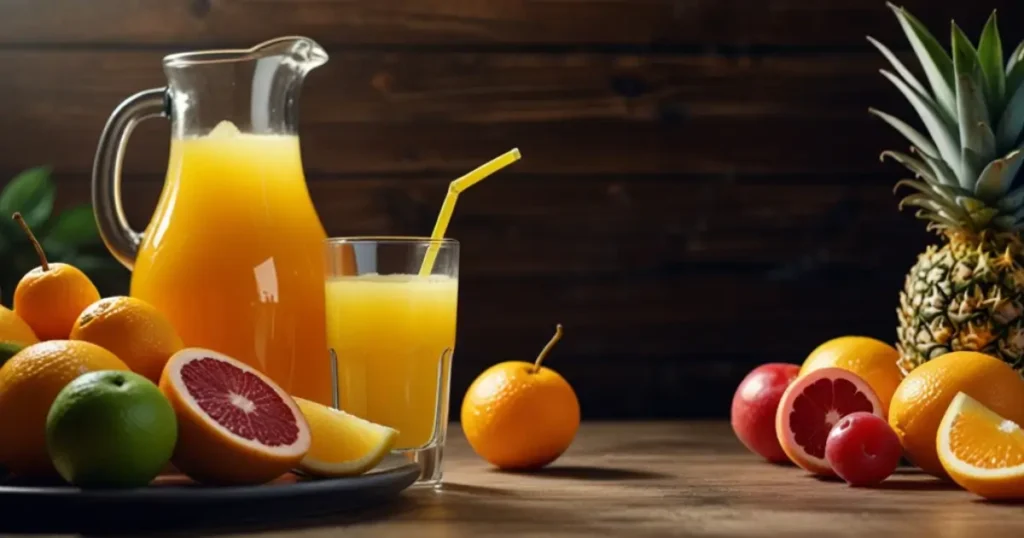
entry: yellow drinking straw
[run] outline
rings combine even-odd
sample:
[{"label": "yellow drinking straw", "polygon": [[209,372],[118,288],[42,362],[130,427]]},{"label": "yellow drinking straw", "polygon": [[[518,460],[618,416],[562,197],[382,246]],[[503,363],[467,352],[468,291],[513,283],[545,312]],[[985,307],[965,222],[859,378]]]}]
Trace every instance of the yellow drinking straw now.
[{"label": "yellow drinking straw", "polygon": [[[517,147],[508,152],[488,162],[465,175],[451,182],[430,239],[437,241],[444,238],[459,194],[498,171],[519,160],[521,155]],[[439,243],[432,242],[428,248],[420,272],[420,276],[426,276],[431,275],[439,248]]]}]

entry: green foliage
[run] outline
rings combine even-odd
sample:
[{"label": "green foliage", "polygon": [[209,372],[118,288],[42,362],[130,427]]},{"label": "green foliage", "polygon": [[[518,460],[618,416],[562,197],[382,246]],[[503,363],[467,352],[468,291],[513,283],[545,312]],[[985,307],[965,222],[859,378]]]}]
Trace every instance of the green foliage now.
[{"label": "green foliage", "polygon": [[902,134],[913,145],[910,154],[889,151],[883,154],[900,162],[915,174],[915,178],[898,184],[919,191],[905,199],[900,205],[920,208],[916,215],[938,229],[960,228],[978,232],[990,228],[1002,231],[1024,232],[1024,191],[1020,190],[1020,172],[1024,162],[1024,42],[1006,58],[995,10],[989,18],[976,45],[953,20],[950,24],[950,47],[948,52],[925,26],[904,8],[889,3],[925,75],[924,81],[915,76],[889,48],[871,37],[867,39],[887,60],[893,71],[883,69],[882,73],[912,105],[924,127],[923,132],[903,120],[874,109],[869,110]]},{"label": "green foliage", "polygon": [[14,290],[24,274],[41,263],[29,240],[11,218],[14,212],[20,212],[44,247],[50,262],[62,262],[76,266],[88,275],[104,295],[122,294],[127,291],[128,272],[110,256],[100,238],[91,205],[86,204],[55,214],[56,187],[51,178],[51,168],[43,166],[24,171],[11,180],[0,192],[0,291],[0,302],[10,306]]}]

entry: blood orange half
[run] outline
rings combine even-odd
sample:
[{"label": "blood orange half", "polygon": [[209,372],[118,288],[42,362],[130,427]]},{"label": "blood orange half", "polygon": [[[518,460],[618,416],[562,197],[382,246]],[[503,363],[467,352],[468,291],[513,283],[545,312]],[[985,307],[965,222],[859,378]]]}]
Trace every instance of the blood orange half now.
[{"label": "blood orange half", "polygon": [[780,444],[789,459],[802,468],[815,474],[827,476],[836,475],[825,458],[825,444],[832,427],[846,415],[856,412],[869,412],[884,419],[881,402],[868,384],[857,375],[839,368],[823,368],[798,377],[783,394],[776,415],[776,430]]},{"label": "blood orange half", "polygon": [[179,470],[197,481],[212,484],[257,484],[271,481],[297,466],[311,446],[310,429],[303,415],[291,397],[262,373],[243,363],[219,353],[199,348],[188,348],[173,355],[165,366],[160,381],[160,389],[171,403],[177,415],[179,427],[178,440],[172,461]]}]

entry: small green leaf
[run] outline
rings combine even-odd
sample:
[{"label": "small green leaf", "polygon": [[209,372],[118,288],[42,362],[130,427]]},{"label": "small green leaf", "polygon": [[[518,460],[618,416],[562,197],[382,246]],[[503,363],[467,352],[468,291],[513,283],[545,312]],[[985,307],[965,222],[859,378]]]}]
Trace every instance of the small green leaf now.
[{"label": "small green leaf", "polygon": [[1022,42],[1010,57],[1007,64],[1006,91],[1009,100],[1006,105],[999,127],[1000,136],[998,140],[1003,142],[1012,137],[1016,139],[1007,146],[1002,146],[999,151],[1005,151],[1016,144],[1016,140],[1020,138],[1020,130],[1013,136],[1015,125],[1019,123],[1024,124],[1024,85],[1024,42]]},{"label": "small green leaf", "polygon": [[[984,82],[983,72],[977,52],[961,29],[953,23],[952,28],[953,60],[957,94],[958,121],[962,124],[966,119],[972,125],[980,121],[988,122],[989,114],[985,102],[983,90]],[[964,89],[970,90],[970,95],[964,95]],[[964,104],[971,106],[968,110],[964,110]]]},{"label": "small green leaf", "polygon": [[55,187],[50,178],[51,168],[43,166],[26,170],[15,177],[0,194],[0,220],[10,220],[14,212],[20,212],[28,225],[32,227],[40,227],[49,219],[52,213],[55,197]]},{"label": "small green leaf", "polygon": [[936,212],[941,212],[945,214],[954,213],[964,214],[963,211],[947,201],[939,199],[927,194],[912,194],[905,197],[900,201],[899,206],[901,210],[906,206],[914,206]]},{"label": "small green leaf", "polygon": [[908,124],[896,117],[872,108],[868,111],[883,120],[898,131],[914,145],[924,155],[934,158],[939,158],[940,156],[938,151],[934,144],[924,135]]},{"label": "small green leaf", "polygon": [[49,229],[43,242],[45,247],[50,241],[73,247],[95,242],[99,240],[99,234],[92,206],[87,204],[67,210],[56,217],[55,221]]},{"label": "small green leaf", "polygon": [[902,179],[896,183],[895,188],[904,187],[910,187],[927,196],[942,202],[945,207],[959,216],[966,218],[966,212],[955,206],[953,202],[957,195],[949,188],[916,180]]},{"label": "small green leaf", "polygon": [[1014,69],[1024,58],[1024,42],[1021,42],[1015,50],[1010,56],[1007,62],[1006,70],[1007,74],[1014,70]]},{"label": "small green leaf", "polygon": [[981,201],[971,197],[965,196],[957,196],[955,201],[958,206],[963,208],[968,212],[975,212],[987,206]]},{"label": "small green leaf", "polygon": [[923,178],[929,183],[937,185],[944,185],[946,184],[954,186],[958,184],[954,180],[947,183],[947,178],[938,176],[935,171],[925,162],[908,154],[894,151],[884,151],[881,156],[884,162],[885,157],[890,157],[912,171],[919,177]]},{"label": "small green leaf", "polygon": [[923,69],[930,84],[937,103],[944,108],[949,117],[956,117],[956,104],[954,92],[954,70],[951,58],[935,38],[928,30],[926,26],[904,9],[891,3],[886,4],[894,12]]},{"label": "small green leaf", "polygon": [[969,191],[973,192],[976,181],[982,169],[988,161],[976,152],[970,148],[962,148],[960,178],[962,188]]},{"label": "small green leaf", "polygon": [[957,76],[970,76],[980,87],[982,80],[982,70],[979,57],[978,52],[964,32],[960,28],[954,21],[951,26],[952,58],[954,70],[954,83]]},{"label": "small green leaf", "polygon": [[955,23],[952,26],[953,60],[957,93],[957,104],[960,148],[962,160],[958,175],[963,188],[972,190],[975,182],[983,167],[995,157],[995,138],[991,133],[989,113],[984,97],[983,76],[977,53],[969,40]]},{"label": "small green leaf", "polygon": [[999,215],[998,209],[986,207],[970,214],[971,220],[977,225],[977,229],[981,229],[987,226],[992,219]]},{"label": "small green leaf", "polygon": [[1017,62],[1010,62],[1014,64],[1007,72],[1006,93],[1011,96],[1024,85],[1024,42],[1018,52],[1014,56],[1019,58]]},{"label": "small green leaf", "polygon": [[989,163],[982,172],[975,187],[975,194],[981,199],[991,203],[998,201],[1009,189],[1020,168],[1022,158],[1024,158],[1024,153],[1018,150],[1011,153],[1004,158],[995,160]]},{"label": "small green leaf", "polygon": [[993,115],[1003,107],[1006,81],[1005,76],[1002,44],[998,29],[997,14],[993,11],[985,26],[980,39],[977,52],[980,66],[985,78],[986,98],[990,108],[990,114]]},{"label": "small green leaf", "polygon": [[[980,165],[983,166],[997,158],[995,134],[986,122],[978,122],[969,130],[972,146],[964,149],[969,149],[976,154],[980,160]],[[972,177],[977,178],[977,172]]]},{"label": "small green leaf", "polygon": [[961,228],[965,225],[941,214],[923,210],[920,210],[915,213],[915,217],[921,220],[924,220],[950,228],[957,229]]},{"label": "small green leaf", "polygon": [[[886,70],[881,70],[882,74],[892,82],[909,101],[922,120],[931,138],[935,143],[941,157],[955,169],[960,169],[961,155],[960,148],[956,142],[955,134],[942,119],[935,109],[928,105],[925,99],[892,73]],[[973,185],[973,177],[968,180],[960,176],[961,187],[968,188]],[[969,186],[965,186],[965,181],[969,182]]]},{"label": "small green leaf", "polygon": [[1017,146],[1017,142],[1024,131],[1024,85],[1020,85],[1010,99],[999,122],[996,136],[997,146],[1001,152]]},{"label": "small green leaf", "polygon": [[938,192],[934,189],[935,185],[921,181],[908,179],[901,179],[894,185],[894,191],[904,186],[910,187],[926,195],[936,196]]},{"label": "small green leaf", "polygon": [[921,95],[925,97],[931,106],[943,114],[943,119],[950,125],[955,125],[955,118],[947,114],[944,107],[939,107],[932,98],[930,93],[926,90],[924,86],[890,49],[880,42],[869,36],[868,35],[867,40],[880,51],[906,83]]},{"label": "small green leaf", "polygon": [[889,48],[871,36],[865,37],[890,63],[907,83],[916,90],[924,95],[928,93],[925,88],[913,74],[891,51]]},{"label": "small green leaf", "polygon": [[943,184],[953,187],[959,188],[959,184],[955,172],[949,168],[947,164],[938,158],[930,156],[922,152],[916,151],[935,173],[938,178],[942,178]]}]

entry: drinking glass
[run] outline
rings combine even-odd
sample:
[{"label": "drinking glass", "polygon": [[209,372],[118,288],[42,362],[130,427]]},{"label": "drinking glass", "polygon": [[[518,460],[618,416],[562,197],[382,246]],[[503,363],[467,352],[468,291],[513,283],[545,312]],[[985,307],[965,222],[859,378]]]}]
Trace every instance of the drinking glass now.
[{"label": "drinking glass", "polygon": [[[417,485],[439,487],[442,479],[442,463],[448,417],[451,364],[456,332],[459,256],[459,244],[456,240],[413,237],[353,237],[328,239],[326,243],[326,317],[328,346],[337,364],[338,407],[347,413],[399,430],[395,451],[420,464],[422,472]],[[429,250],[433,259],[432,269],[422,267]]]}]

